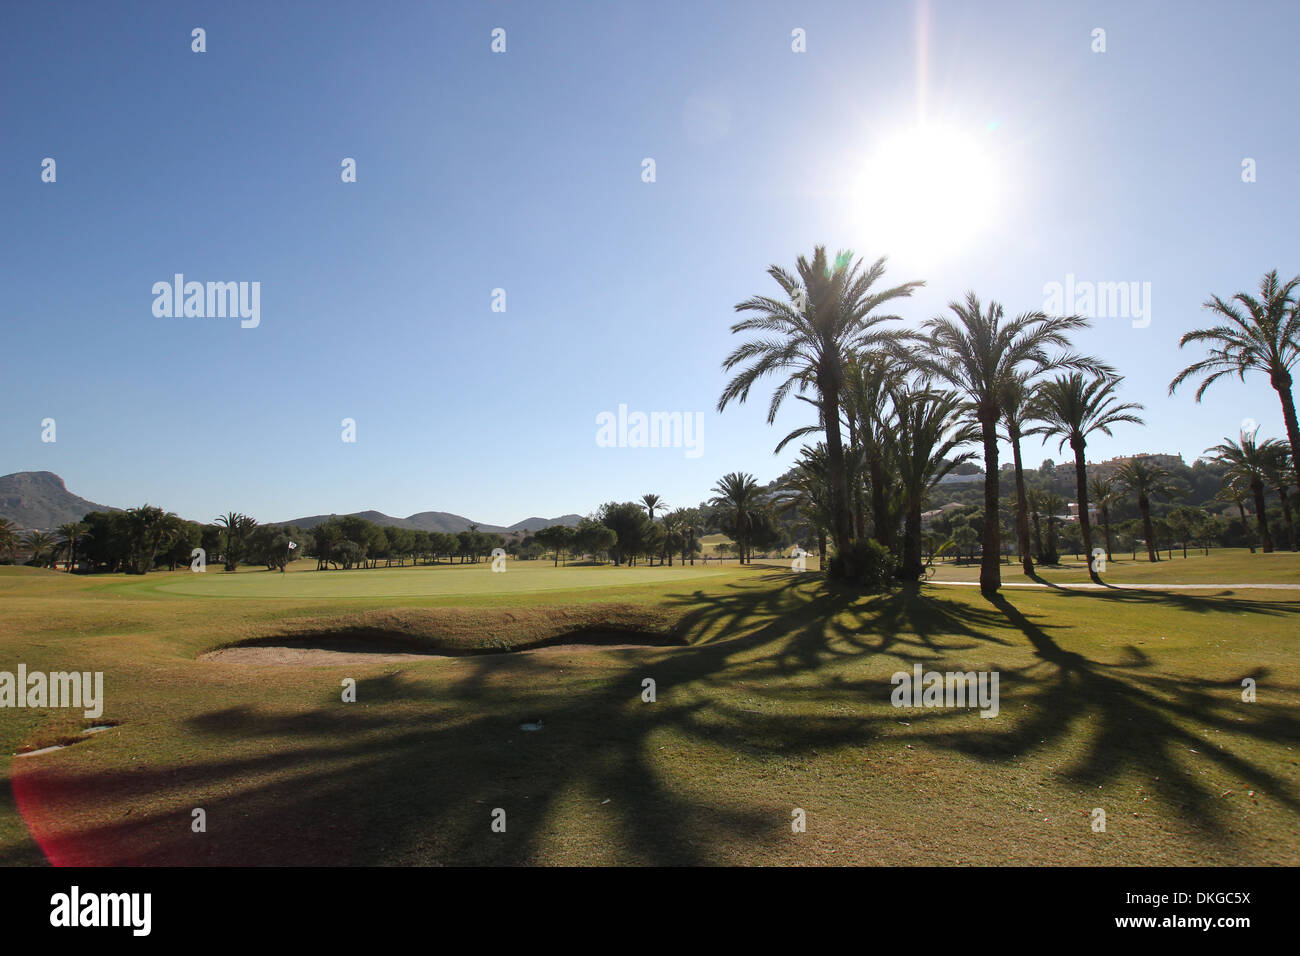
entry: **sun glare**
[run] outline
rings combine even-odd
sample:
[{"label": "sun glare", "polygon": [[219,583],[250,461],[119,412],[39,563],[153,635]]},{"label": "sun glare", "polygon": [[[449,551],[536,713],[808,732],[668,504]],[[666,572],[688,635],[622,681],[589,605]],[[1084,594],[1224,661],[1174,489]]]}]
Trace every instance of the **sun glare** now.
[{"label": "sun glare", "polygon": [[880,248],[911,257],[934,258],[958,251],[990,228],[997,213],[996,167],[987,148],[976,138],[951,129],[924,125],[884,139],[871,155],[859,185],[859,218]]}]

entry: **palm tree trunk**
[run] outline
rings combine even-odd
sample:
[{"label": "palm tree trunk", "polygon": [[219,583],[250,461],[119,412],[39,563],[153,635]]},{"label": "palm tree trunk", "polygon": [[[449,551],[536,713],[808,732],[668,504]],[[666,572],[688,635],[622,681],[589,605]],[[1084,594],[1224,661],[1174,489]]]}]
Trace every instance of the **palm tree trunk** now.
[{"label": "palm tree trunk", "polygon": [[1071,440],[1075,457],[1077,502],[1079,511],[1078,516],[1083,543],[1085,559],[1088,563],[1089,575],[1094,583],[1101,583],[1100,575],[1094,569],[1092,550],[1092,537],[1090,517],[1088,511],[1087,478],[1086,468],[1085,443],[1083,439]]},{"label": "palm tree trunk", "polygon": [[923,572],[921,530],[921,505],[918,500],[915,504],[909,506],[904,524],[903,556],[901,573],[904,580],[918,580]]},{"label": "palm tree trunk", "polygon": [[1292,462],[1296,475],[1298,484],[1300,481],[1300,423],[1297,419],[1297,414],[1291,390],[1292,381],[1290,374],[1284,371],[1279,376],[1273,376],[1271,382],[1274,388],[1278,393],[1282,404],[1285,424],[1292,455]]},{"label": "palm tree trunk", "polygon": [[1251,484],[1256,506],[1256,516],[1261,542],[1261,549],[1263,553],[1272,553],[1274,548],[1265,513],[1265,499],[1262,484],[1256,481]]},{"label": "palm tree trunk", "polygon": [[1020,442],[1020,432],[1018,428],[1008,428],[1012,444],[1017,506],[1017,534],[1023,572],[1026,576],[1033,577],[1034,573],[1033,559],[1030,553],[1030,540],[1027,498],[1024,480]]},{"label": "palm tree trunk", "polygon": [[891,549],[895,544],[890,540],[888,507],[885,490],[886,482],[882,457],[878,450],[873,450],[869,463],[871,486],[874,538],[882,545]]},{"label": "palm tree trunk", "polygon": [[827,440],[828,468],[831,488],[832,536],[837,553],[841,555],[847,554],[848,545],[852,535],[848,504],[848,492],[847,479],[840,427],[838,401],[835,393],[827,394],[827,389],[823,387],[822,411]]},{"label": "palm tree trunk", "polygon": [[1109,507],[1102,507],[1100,513],[1103,523],[1106,544],[1107,560],[1113,562],[1112,551],[1112,539],[1110,523]]},{"label": "palm tree trunk", "polygon": [[999,553],[998,490],[998,453],[996,428],[997,414],[981,410],[980,419],[982,433],[986,474],[984,484],[984,521],[980,578],[980,590],[985,594],[994,594],[999,590],[1001,582]]},{"label": "palm tree trunk", "polygon": [[1150,516],[1150,506],[1149,499],[1142,494],[1139,498],[1139,507],[1141,512],[1149,559],[1152,564],[1158,561],[1155,549],[1154,530]]},{"label": "palm tree trunk", "polygon": [[[861,538],[865,536],[865,518],[862,485],[860,481],[854,480],[850,489],[852,514],[852,519],[856,537]],[[847,414],[847,421],[849,447],[850,455],[859,455],[859,438],[852,414]]]},{"label": "palm tree trunk", "polygon": [[1293,553],[1297,550],[1296,534],[1290,504],[1285,486],[1277,489],[1282,507],[1285,525],[1287,530],[1290,548]]},{"label": "palm tree trunk", "polygon": [[1237,502],[1244,533],[1247,539],[1250,553],[1253,554],[1257,552],[1252,538],[1244,509],[1244,504],[1243,500],[1239,498]]}]

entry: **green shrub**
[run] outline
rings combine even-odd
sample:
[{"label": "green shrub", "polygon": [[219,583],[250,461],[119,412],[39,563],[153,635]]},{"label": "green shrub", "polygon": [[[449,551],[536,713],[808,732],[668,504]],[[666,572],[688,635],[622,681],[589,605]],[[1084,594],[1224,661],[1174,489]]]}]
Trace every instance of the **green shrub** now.
[{"label": "green shrub", "polygon": [[898,573],[899,561],[891,551],[873,539],[860,539],[852,542],[842,554],[836,554],[829,561],[828,574],[830,578],[873,590],[878,590],[888,586]]}]

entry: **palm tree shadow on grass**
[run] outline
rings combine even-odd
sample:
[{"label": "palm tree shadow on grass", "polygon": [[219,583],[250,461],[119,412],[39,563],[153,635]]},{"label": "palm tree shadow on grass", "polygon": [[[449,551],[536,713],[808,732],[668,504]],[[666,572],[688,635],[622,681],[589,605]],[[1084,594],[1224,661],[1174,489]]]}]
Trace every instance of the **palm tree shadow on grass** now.
[{"label": "palm tree shadow on grass", "polygon": [[[1137,648],[1118,663],[1101,663],[1060,647],[1050,632],[1063,629],[1027,614],[1003,597],[968,604],[918,586],[871,597],[786,573],[754,578],[761,586],[670,596],[668,603],[683,610],[677,632],[694,640],[682,649],[605,652],[615,667],[598,677],[570,667],[565,655],[516,654],[404,667],[359,680],[360,704],[338,704],[334,670],[323,680],[319,705],[305,711],[243,706],[200,712],[184,723],[202,757],[180,768],[142,765],[97,773],[34,768],[14,780],[15,797],[31,829],[54,862],[93,864],[526,864],[554,859],[557,845],[581,843],[585,860],[682,865],[716,862],[728,845],[779,850],[788,832],[784,795],[774,784],[744,802],[720,779],[667,780],[657,748],[727,747],[740,757],[822,755],[839,747],[869,750],[899,729],[895,711],[861,714],[862,703],[889,700],[890,680],[840,673],[873,654],[937,666],[954,655],[1010,648],[1007,625],[1026,637],[1039,660],[1004,672],[1003,688],[1026,707],[1010,726],[969,728],[962,710],[909,711],[915,742],[996,763],[1064,742],[1091,718],[1086,755],[1063,773],[1072,781],[1103,782],[1136,765],[1159,779],[1161,794],[1200,823],[1213,823],[1219,810],[1202,784],[1175,758],[1183,746],[1204,743],[1176,723],[1186,717],[1269,741],[1298,737],[1294,716],[1264,704],[1253,724],[1234,723],[1223,711],[1229,685],[1157,673]],[[1299,806],[1286,781],[1238,756],[1211,752],[1203,757],[1264,787],[1294,811]],[[98,803],[128,808],[116,822],[81,828],[65,824],[82,807]],[[1248,613],[1285,614],[1282,602],[1231,602]],[[639,700],[645,676],[656,680],[660,699],[651,706]],[[190,810],[197,804],[207,812],[207,833],[192,833]],[[500,806],[508,814],[505,834],[490,831],[491,813]],[[521,720],[542,717],[542,732],[520,731]]]},{"label": "palm tree shadow on grass", "polygon": [[[1287,709],[1254,705],[1263,717],[1244,727],[1226,714],[1226,706],[1240,689],[1240,683],[1151,673],[1152,660],[1134,646],[1126,647],[1127,659],[1115,664],[1100,663],[1060,647],[1042,626],[1000,594],[984,599],[1029,640],[1042,664],[1054,670],[1045,677],[1030,677],[1040,664],[1012,674],[1012,682],[1035,679],[1040,685],[1030,716],[1000,740],[1009,753],[1025,753],[1064,737],[1083,720],[1095,720],[1086,754],[1063,772],[1068,780],[1100,786],[1126,769],[1142,769],[1165,798],[1200,825],[1211,828],[1221,814],[1213,792],[1196,780],[1186,762],[1175,759],[1178,753],[1195,752],[1232,773],[1263,783],[1270,793],[1294,812],[1300,812],[1300,803],[1287,781],[1262,767],[1208,744],[1177,723],[1175,719],[1194,719],[1214,729],[1247,734],[1265,740],[1300,740],[1300,725]],[[1124,595],[1094,594],[1094,598],[1168,602],[1185,611],[1191,603],[1223,604],[1220,600],[1154,592],[1128,592]],[[1233,601],[1235,610],[1259,614],[1296,614],[1300,608],[1283,602]],[[978,756],[989,756],[988,741],[976,735],[947,735],[947,744]],[[1245,676],[1264,677],[1266,669]]]}]

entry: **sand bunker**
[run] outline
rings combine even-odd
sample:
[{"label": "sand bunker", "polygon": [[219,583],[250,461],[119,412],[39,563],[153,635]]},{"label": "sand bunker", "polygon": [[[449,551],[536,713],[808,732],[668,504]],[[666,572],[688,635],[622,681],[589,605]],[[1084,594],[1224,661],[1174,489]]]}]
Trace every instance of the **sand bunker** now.
[{"label": "sand bunker", "polygon": [[383,652],[360,650],[327,649],[316,646],[294,644],[281,646],[249,646],[225,648],[200,655],[199,660],[233,664],[314,666],[334,666],[414,661],[449,657],[448,655],[421,653],[407,651]]},{"label": "sand bunker", "polygon": [[455,654],[414,650],[409,645],[391,641],[323,641],[309,639],[288,641],[278,644],[260,644],[222,648],[200,655],[198,660],[239,665],[352,666],[388,663],[401,663],[469,657],[505,658],[523,654],[534,655],[585,653],[606,650],[630,650],[682,646],[681,642],[671,640],[658,635],[647,635],[642,642],[628,643],[636,638],[630,635],[587,634],[575,635],[517,650],[488,650]]}]

